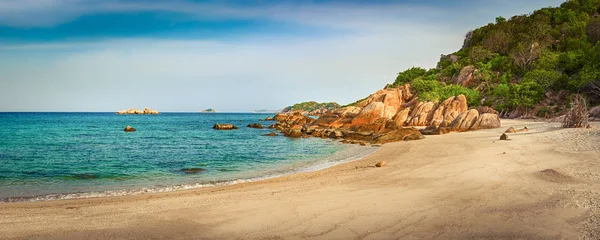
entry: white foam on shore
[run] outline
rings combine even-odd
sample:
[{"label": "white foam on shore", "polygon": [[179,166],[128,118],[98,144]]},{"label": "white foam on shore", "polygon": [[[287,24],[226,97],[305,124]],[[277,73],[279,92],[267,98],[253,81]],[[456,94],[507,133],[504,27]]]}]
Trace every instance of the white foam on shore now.
[{"label": "white foam on shore", "polygon": [[297,173],[317,171],[345,163],[359,160],[368,156],[378,150],[378,147],[369,147],[349,145],[347,149],[342,150],[315,162],[294,166],[268,174],[264,176],[251,178],[198,183],[177,185],[162,187],[155,187],[104,191],[60,194],[52,194],[28,197],[11,197],[0,199],[0,204],[12,202],[32,202],[57,200],[80,199],[106,197],[110,197],[145,194],[152,193],[159,193],[202,188],[224,186],[242,183],[254,182],[259,181],[276,178]]}]

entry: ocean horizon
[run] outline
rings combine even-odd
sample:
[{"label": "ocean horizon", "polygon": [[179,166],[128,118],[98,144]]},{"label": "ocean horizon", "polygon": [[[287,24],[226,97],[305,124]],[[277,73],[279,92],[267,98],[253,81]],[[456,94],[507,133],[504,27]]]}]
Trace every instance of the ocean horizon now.
[{"label": "ocean horizon", "polygon": [[[274,122],[258,121],[274,114],[256,113],[234,113],[164,112],[158,115],[118,115],[113,112],[1,112],[0,117],[0,187],[0,202],[31,201],[127,195],[231,184],[266,179],[297,172],[312,171],[361,158],[373,152],[376,148],[342,144],[334,140],[317,138],[295,139],[280,136],[272,137],[261,136],[275,130],[265,128]],[[215,123],[231,123],[238,126],[239,130],[223,131],[211,129]],[[264,129],[246,128],[249,123],[263,123]],[[137,132],[123,132],[127,125],[137,128]]]}]

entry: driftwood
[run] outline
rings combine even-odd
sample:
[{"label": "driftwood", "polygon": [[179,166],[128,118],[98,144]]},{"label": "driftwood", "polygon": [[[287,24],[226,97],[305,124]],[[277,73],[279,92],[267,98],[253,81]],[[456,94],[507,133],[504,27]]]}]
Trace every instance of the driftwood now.
[{"label": "driftwood", "polygon": [[586,99],[582,95],[578,94],[573,97],[571,104],[571,108],[564,118],[563,123],[563,128],[584,128],[588,126],[588,113]]}]

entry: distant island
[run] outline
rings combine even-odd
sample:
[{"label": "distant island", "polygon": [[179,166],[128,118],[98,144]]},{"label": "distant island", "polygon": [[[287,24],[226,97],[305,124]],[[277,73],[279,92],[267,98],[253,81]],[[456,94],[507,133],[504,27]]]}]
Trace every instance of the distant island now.
[{"label": "distant island", "polygon": [[217,111],[215,109],[211,108],[203,110],[200,112],[207,113],[214,113]]},{"label": "distant island", "polygon": [[156,110],[153,110],[149,108],[145,108],[143,111],[135,108],[130,108],[132,109],[118,111],[116,114],[124,115],[129,114],[148,114],[153,115],[158,114],[160,113]]},{"label": "distant island", "polygon": [[322,115],[326,113],[341,107],[338,103],[334,102],[329,102],[319,103],[315,101],[310,101],[308,102],[303,102],[292,105],[294,106],[289,106],[285,108],[281,111],[282,113],[295,112],[301,112],[302,114],[309,115],[317,116]]}]

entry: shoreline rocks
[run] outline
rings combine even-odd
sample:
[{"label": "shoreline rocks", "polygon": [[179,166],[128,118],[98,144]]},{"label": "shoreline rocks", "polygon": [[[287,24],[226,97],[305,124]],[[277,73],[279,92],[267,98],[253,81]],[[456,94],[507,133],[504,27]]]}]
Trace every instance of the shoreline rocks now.
[{"label": "shoreline rocks", "polygon": [[262,124],[254,123],[252,124],[248,124],[247,127],[250,128],[262,129],[264,128]]},{"label": "shoreline rocks", "polygon": [[218,124],[218,123],[213,126],[213,129],[218,130],[231,130],[238,129],[238,127],[233,125],[234,124]]},{"label": "shoreline rocks", "polygon": [[135,108],[130,108],[132,109],[118,111],[116,114],[121,115],[134,114],[138,114],[143,115],[141,114],[150,115],[155,115],[160,113],[156,110],[153,110],[149,108],[145,108],[143,111]]}]

